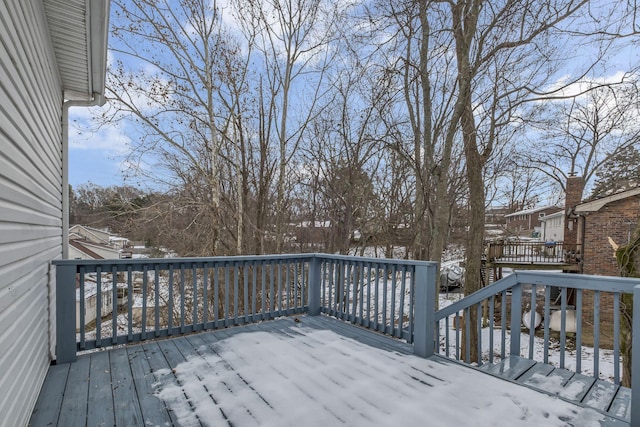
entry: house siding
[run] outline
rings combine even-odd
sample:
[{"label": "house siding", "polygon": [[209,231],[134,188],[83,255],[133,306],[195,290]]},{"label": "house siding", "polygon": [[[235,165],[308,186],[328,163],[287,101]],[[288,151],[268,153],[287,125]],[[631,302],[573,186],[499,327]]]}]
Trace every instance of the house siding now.
[{"label": "house siding", "polygon": [[50,261],[61,257],[62,249],[62,90],[41,1],[0,0],[0,128],[0,367],[0,379],[2,424],[15,426],[26,425],[49,365],[55,332],[53,322],[55,299]]}]

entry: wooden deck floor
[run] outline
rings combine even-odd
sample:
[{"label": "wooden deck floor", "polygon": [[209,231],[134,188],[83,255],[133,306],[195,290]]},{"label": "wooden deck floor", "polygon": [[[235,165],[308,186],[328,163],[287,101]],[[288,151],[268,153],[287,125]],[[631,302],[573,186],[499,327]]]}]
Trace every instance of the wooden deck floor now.
[{"label": "wooden deck floor", "polygon": [[[410,345],[325,316],[302,316],[298,318],[283,318],[262,323],[206,332],[82,355],[72,364],[51,366],[30,422],[30,426],[120,426],[223,425],[234,426],[257,425],[377,425],[381,426],[394,424],[447,426],[478,425],[472,414],[478,408],[465,401],[456,401],[455,394],[460,395],[475,384],[493,384],[487,393],[501,394],[494,400],[489,396],[479,396],[485,407],[501,404],[500,398],[509,397],[504,403],[514,405],[508,387],[525,388],[490,376],[485,373],[436,356],[429,360],[408,356],[413,352]],[[245,342],[258,341],[266,335],[253,334],[239,335],[248,332],[260,332],[278,336],[278,347],[261,347],[260,354],[248,354],[224,350],[220,343],[230,337]],[[331,354],[336,353],[336,360],[326,360],[327,351],[319,355],[325,343],[315,335],[298,333],[297,328],[331,333],[356,342],[356,352],[340,354],[340,346],[331,347]],[[600,426],[627,426],[616,417],[598,417]],[[289,367],[273,363],[279,352],[288,353]],[[256,384],[255,379],[264,375],[264,370],[272,373],[268,383]],[[159,389],[172,391],[179,404],[167,398]],[[292,414],[314,404],[314,413]],[[569,412],[570,417],[585,411],[577,407]],[[461,376],[466,380],[451,378],[451,369]],[[506,420],[503,425],[529,425]],[[303,335],[306,340],[290,342]],[[366,355],[376,350],[375,359]],[[383,383],[371,383],[374,376]],[[566,425],[583,425],[572,423],[569,417]],[[472,396],[483,394],[476,389]]]}]

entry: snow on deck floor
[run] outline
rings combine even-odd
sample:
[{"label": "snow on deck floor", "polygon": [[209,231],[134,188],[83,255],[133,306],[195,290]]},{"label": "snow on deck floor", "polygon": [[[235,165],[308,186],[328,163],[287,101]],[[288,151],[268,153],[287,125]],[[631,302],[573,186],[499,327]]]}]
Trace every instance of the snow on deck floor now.
[{"label": "snow on deck floor", "polygon": [[436,426],[599,426],[605,417],[596,411],[576,406],[554,397],[492,377],[471,368],[438,359],[426,359],[372,347],[329,330],[321,330],[305,326],[307,319],[303,317],[301,323],[294,323],[282,333],[259,331],[235,334],[218,341],[202,341],[195,351],[173,369],[162,369],[155,372],[156,383],[152,385],[156,396],[162,399],[181,425],[290,426],[329,426],[338,425],[361,426],[415,425]]}]

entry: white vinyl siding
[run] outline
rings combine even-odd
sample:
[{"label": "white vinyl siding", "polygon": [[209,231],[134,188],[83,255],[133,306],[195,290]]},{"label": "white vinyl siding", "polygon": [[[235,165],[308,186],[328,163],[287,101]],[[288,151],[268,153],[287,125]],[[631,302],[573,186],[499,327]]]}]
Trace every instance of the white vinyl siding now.
[{"label": "white vinyl siding", "polygon": [[0,357],[1,423],[14,426],[26,425],[50,362],[52,323],[55,295],[50,292],[53,281],[50,260],[60,258],[62,249],[62,151],[61,132],[62,90],[41,1],[0,0],[0,114]]}]

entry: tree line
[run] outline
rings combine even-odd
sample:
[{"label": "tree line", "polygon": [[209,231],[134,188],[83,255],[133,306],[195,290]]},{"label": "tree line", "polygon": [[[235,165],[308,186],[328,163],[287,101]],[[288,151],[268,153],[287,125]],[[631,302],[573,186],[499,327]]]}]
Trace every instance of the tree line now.
[{"label": "tree line", "polygon": [[[546,0],[458,0],[333,2],[328,0],[175,0],[114,0],[109,67],[107,86],[108,108],[100,112],[100,124],[120,124],[132,141],[128,172],[149,185],[146,190],[114,189],[116,204],[106,203],[114,229],[125,224],[142,240],[164,241],[181,255],[256,254],[318,249],[299,235],[304,230],[323,242],[325,251],[346,253],[356,245],[377,245],[390,255],[397,246],[407,247],[406,257],[439,261],[446,244],[456,241],[466,245],[468,293],[479,287],[485,207],[496,204],[525,207],[561,199],[566,177],[577,172],[592,184],[607,163],[638,147],[638,90],[636,53],[621,67],[619,60],[637,41],[636,5],[626,1]],[[88,195],[76,194],[85,207]],[[79,209],[78,218],[92,213]]]}]

